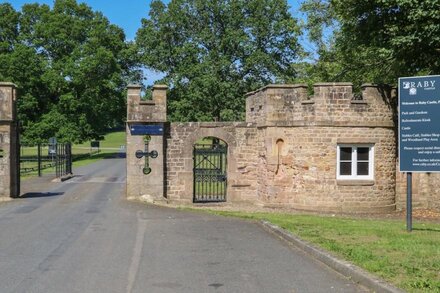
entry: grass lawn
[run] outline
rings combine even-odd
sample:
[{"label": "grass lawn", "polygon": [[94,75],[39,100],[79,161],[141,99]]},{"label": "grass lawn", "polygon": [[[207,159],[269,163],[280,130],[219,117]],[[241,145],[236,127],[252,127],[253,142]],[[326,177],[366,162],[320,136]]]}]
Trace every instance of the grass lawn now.
[{"label": "grass lawn", "polygon": [[300,237],[353,263],[409,292],[440,292],[440,224],[430,223],[415,223],[413,233],[407,233],[404,221],[390,220],[379,220],[353,219],[323,216],[281,214],[277,213],[256,213],[209,211],[211,213],[227,216],[232,216],[256,220],[266,220],[287,230]]},{"label": "grass lawn", "polygon": [[[126,141],[126,135],[125,131],[115,131],[117,132],[113,132],[107,133],[104,137],[104,139],[100,141],[100,148],[103,148],[103,152],[109,151],[105,149],[119,149],[121,145],[125,145]],[[79,149],[84,148],[90,148],[90,141],[87,141],[81,144],[76,144],[71,147]]]}]

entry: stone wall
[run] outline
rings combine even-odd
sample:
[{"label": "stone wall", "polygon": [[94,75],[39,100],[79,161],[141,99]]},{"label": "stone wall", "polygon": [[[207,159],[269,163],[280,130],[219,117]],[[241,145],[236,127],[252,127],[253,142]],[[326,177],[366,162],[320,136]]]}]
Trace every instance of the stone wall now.
[{"label": "stone wall", "polygon": [[[228,170],[227,201],[231,203],[246,202],[259,205],[289,207],[306,210],[344,212],[382,212],[405,207],[406,183],[404,175],[396,171],[396,130],[395,125],[396,109],[395,90],[370,84],[363,85],[361,95],[353,95],[352,85],[348,83],[320,83],[313,86],[314,95],[309,96],[306,85],[269,85],[246,96],[246,122],[176,123],[166,124],[166,87],[155,86],[152,101],[140,101],[140,89],[129,89],[127,139],[127,195],[134,198],[146,196],[151,199],[187,203],[193,202],[193,145],[200,139],[206,137],[217,137],[228,144]],[[337,180],[337,148],[338,144],[366,144],[374,146],[374,177],[370,180]],[[130,135],[129,126],[138,123],[151,125],[160,124],[165,126],[164,136],[153,136],[155,147],[159,152],[159,159],[149,161],[154,163],[153,173],[149,175],[142,174],[143,159],[134,158],[134,152],[144,146],[142,136]],[[440,191],[440,174],[414,174],[414,201],[416,207],[439,208]]]},{"label": "stone wall", "polygon": [[[435,209],[440,210],[440,174],[436,173],[413,173],[412,178],[412,189],[413,207],[416,208],[431,209]],[[406,173],[397,172],[396,189],[396,202],[398,210],[402,210],[406,209],[407,183],[407,178]],[[397,165],[397,170],[399,168]]]},{"label": "stone wall", "polygon": [[[264,130],[265,144],[265,149],[260,155],[259,169],[266,170],[261,175],[259,200],[269,206],[288,206],[298,209],[309,210],[349,212],[377,212],[393,210],[395,206],[395,147],[393,130],[384,128],[379,129],[364,127],[355,128],[349,127],[332,127],[311,126],[307,127],[269,127]],[[375,154],[375,161],[374,180],[336,180],[336,152],[338,143],[351,144],[374,144]],[[282,140],[281,152],[278,156],[278,146],[276,142]]]},{"label": "stone wall", "polygon": [[16,87],[13,83],[1,82],[0,85],[0,198],[18,197],[20,191],[18,167],[19,154],[18,151],[18,134],[16,122]]}]

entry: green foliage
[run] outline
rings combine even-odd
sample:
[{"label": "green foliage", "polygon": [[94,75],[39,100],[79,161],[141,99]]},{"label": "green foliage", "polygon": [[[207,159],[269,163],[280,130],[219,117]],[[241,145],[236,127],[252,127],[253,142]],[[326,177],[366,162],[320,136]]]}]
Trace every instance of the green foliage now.
[{"label": "green foliage", "polygon": [[298,57],[301,52],[297,39],[300,32],[296,21],[288,12],[287,2],[283,0],[253,0],[249,1],[239,0],[235,1],[221,0],[212,1],[194,0],[171,0],[167,6],[161,1],[156,0],[151,3],[149,18],[142,20],[142,27],[138,30],[136,41],[142,61],[146,66],[166,74],[163,82],[170,84],[169,99],[169,107],[172,120],[186,121],[190,120],[203,121],[240,119],[244,110],[244,94],[268,83],[278,81],[282,82],[296,75],[291,65]]},{"label": "green foliage", "polygon": [[125,42],[125,36],[121,28],[111,24],[100,12],[94,12],[85,4],[79,4],[74,0],[55,0],[52,10],[48,5],[25,4],[20,12],[15,11],[10,4],[0,4],[0,80],[15,82],[19,88],[18,115],[23,142],[46,142],[49,137],[55,136],[60,141],[76,142],[98,138],[109,128],[122,123],[125,112],[124,89],[128,82],[139,79],[139,73],[134,69],[136,62],[133,45]]},{"label": "green foliage", "polygon": [[[311,40],[318,44],[320,57],[313,68],[311,75],[317,78],[324,77],[328,74],[326,81],[353,81],[358,85],[363,82],[373,81],[379,83],[387,83],[396,84],[398,77],[405,76],[436,74],[440,74],[440,13],[440,0],[369,0],[365,1],[345,0],[306,0],[301,9],[308,15],[307,27]],[[329,27],[335,30],[332,37],[326,36],[325,31]],[[328,41],[327,46],[323,46],[324,38]]]}]

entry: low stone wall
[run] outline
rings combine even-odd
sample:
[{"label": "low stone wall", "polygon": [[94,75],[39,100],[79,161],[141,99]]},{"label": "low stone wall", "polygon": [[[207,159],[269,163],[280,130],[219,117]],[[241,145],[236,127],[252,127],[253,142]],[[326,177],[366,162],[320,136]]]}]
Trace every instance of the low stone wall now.
[{"label": "low stone wall", "polygon": [[[431,209],[435,209],[440,210],[440,174],[436,173],[413,173],[412,178],[412,190],[413,206],[414,208]],[[406,173],[402,173],[397,171],[396,186],[396,204],[398,210],[406,210],[407,183],[407,177]]]}]

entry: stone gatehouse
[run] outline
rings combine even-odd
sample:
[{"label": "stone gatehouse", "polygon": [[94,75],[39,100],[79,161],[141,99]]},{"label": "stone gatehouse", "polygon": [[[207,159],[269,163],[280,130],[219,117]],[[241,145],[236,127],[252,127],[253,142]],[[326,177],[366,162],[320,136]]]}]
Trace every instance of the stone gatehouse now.
[{"label": "stone gatehouse", "polygon": [[[362,95],[356,96],[350,83],[321,83],[313,85],[314,95],[308,96],[306,85],[269,85],[246,95],[246,122],[166,123],[166,86],[153,87],[153,100],[141,101],[141,87],[131,85],[128,90],[127,135],[127,196],[131,198],[143,198],[147,200],[164,200],[172,202],[190,203],[194,201],[197,188],[194,145],[204,138],[215,138],[227,145],[225,186],[225,201],[232,203],[243,202],[272,207],[289,207],[303,210],[345,212],[383,212],[397,209],[396,190],[402,189],[402,184],[397,185],[396,172],[395,89],[368,84],[362,85]],[[158,151],[157,158],[135,156],[136,151],[148,151]],[[152,173],[143,174],[147,163]],[[145,140],[145,134],[149,135],[148,146]]]}]

